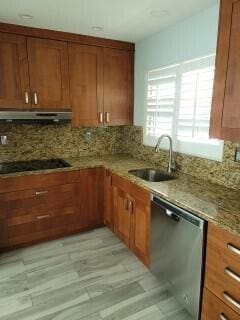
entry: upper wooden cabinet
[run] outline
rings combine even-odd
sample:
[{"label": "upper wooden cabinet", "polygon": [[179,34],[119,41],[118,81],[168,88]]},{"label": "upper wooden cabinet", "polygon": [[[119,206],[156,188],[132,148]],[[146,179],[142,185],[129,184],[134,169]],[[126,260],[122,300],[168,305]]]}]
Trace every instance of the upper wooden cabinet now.
[{"label": "upper wooden cabinet", "polygon": [[23,109],[31,107],[29,96],[30,88],[29,82],[28,65],[26,45],[26,37],[17,35],[11,34],[0,33],[0,108],[3,109],[13,108],[14,109]]},{"label": "upper wooden cabinet", "polygon": [[37,109],[46,109],[50,110],[55,109],[70,109],[69,92],[68,63],[68,58],[67,43],[62,41],[57,41],[45,39],[33,38],[27,38],[27,45],[29,66],[30,82],[32,97],[32,106]]},{"label": "upper wooden cabinet", "polygon": [[219,29],[216,65],[215,82],[214,86],[213,101],[211,119],[210,136],[213,138],[226,139],[234,141],[240,141],[240,92],[239,88],[240,76],[240,43],[239,39],[240,35],[240,0],[222,0],[221,3]]},{"label": "upper wooden cabinet", "polygon": [[133,105],[133,101],[132,97],[133,91],[133,80],[132,76],[133,68],[133,54],[129,51],[114,49],[103,49],[99,47],[75,44],[69,44],[70,95],[72,110],[73,108],[73,126],[80,126],[103,125],[127,125],[132,123]]},{"label": "upper wooden cabinet", "polygon": [[104,51],[104,105],[105,123],[108,125],[128,125],[132,124],[133,110],[133,53],[129,51],[118,50],[105,48]]},{"label": "upper wooden cabinet", "polygon": [[132,123],[133,111],[133,78],[134,44],[125,42],[91,37],[62,32],[18,26],[0,23],[0,109],[14,109],[44,111],[66,110],[73,108],[73,118],[72,123],[74,127],[82,126],[121,125],[128,125]]},{"label": "upper wooden cabinet", "polygon": [[73,114],[73,124],[75,127],[80,126],[91,126],[103,123],[103,53],[101,48],[93,46],[74,44],[69,44],[69,65],[70,87],[70,97]]}]

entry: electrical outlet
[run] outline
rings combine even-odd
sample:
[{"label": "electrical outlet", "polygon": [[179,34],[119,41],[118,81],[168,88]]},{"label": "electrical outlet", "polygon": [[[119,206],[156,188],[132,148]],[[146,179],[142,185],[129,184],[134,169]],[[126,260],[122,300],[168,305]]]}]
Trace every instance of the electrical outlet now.
[{"label": "electrical outlet", "polygon": [[236,148],[235,156],[235,160],[236,162],[240,162],[240,148]]},{"label": "electrical outlet", "polygon": [[85,141],[90,142],[92,139],[92,133],[88,131],[88,132],[85,133],[84,138],[85,136]]}]

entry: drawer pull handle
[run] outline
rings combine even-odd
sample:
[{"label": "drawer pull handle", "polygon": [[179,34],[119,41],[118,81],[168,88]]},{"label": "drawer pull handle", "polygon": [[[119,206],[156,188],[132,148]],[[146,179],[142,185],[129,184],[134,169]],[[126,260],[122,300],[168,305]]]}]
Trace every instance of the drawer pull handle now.
[{"label": "drawer pull handle", "polygon": [[25,103],[28,104],[29,104],[29,95],[27,91],[25,93]]},{"label": "drawer pull handle", "polygon": [[44,191],[37,191],[35,192],[36,196],[46,194],[49,192],[46,190]]},{"label": "drawer pull handle", "polygon": [[129,207],[129,201],[127,197],[125,200],[125,210],[128,211]]},{"label": "drawer pull handle", "polygon": [[219,318],[221,320],[230,320],[222,313]]},{"label": "drawer pull handle", "polygon": [[227,292],[224,292],[223,295],[224,298],[231,304],[235,307],[240,310],[240,303],[230,296],[229,295]]},{"label": "drawer pull handle", "polygon": [[230,243],[226,246],[231,250],[231,251],[240,256],[240,249]]},{"label": "drawer pull handle", "polygon": [[132,215],[133,213],[133,202],[131,201],[129,201],[129,210]]},{"label": "drawer pull handle", "polygon": [[40,216],[37,216],[37,219],[40,220],[50,218],[50,215],[44,215]]},{"label": "drawer pull handle", "polygon": [[38,97],[37,92],[34,92],[33,96],[34,98],[34,104],[37,105],[38,103]]},{"label": "drawer pull handle", "polygon": [[238,275],[230,269],[228,268],[226,268],[225,271],[225,273],[233,279],[239,282],[240,282],[240,276]]},{"label": "drawer pull handle", "polygon": [[99,122],[102,123],[103,123],[103,113],[101,111],[99,114]]},{"label": "drawer pull handle", "polygon": [[109,123],[110,121],[110,116],[109,112],[106,112],[105,115],[105,119],[106,123]]}]

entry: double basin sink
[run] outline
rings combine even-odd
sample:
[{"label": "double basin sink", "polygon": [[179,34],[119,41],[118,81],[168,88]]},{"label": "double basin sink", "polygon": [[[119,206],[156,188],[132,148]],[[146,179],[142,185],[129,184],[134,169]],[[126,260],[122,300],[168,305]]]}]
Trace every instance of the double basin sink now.
[{"label": "double basin sink", "polygon": [[138,169],[134,170],[130,170],[129,173],[137,177],[149,182],[160,182],[172,180],[177,179],[171,174],[169,174],[163,171],[155,169]]}]

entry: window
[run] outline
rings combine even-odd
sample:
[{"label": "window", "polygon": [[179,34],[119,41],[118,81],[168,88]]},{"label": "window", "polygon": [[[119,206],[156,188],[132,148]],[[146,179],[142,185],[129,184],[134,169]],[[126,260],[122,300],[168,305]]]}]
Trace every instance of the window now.
[{"label": "window", "polygon": [[[169,134],[173,139],[175,151],[205,158],[221,161],[223,152],[223,142],[218,140],[209,139],[209,132],[211,105],[214,76],[215,55],[205,57],[189,61],[183,63],[160,69],[149,71],[147,79],[147,88],[145,118],[144,139],[144,144],[155,146],[158,139],[162,134]],[[162,145],[163,149],[167,147],[167,142]]]}]

